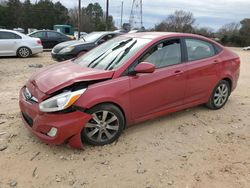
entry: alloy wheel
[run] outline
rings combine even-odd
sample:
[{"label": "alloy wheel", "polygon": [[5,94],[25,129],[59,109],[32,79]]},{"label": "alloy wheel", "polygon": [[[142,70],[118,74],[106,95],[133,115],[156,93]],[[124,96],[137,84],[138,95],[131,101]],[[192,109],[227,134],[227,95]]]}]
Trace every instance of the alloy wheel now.
[{"label": "alloy wheel", "polygon": [[19,56],[24,58],[29,57],[30,53],[29,49],[24,47],[23,47],[21,48],[20,48],[18,52]]},{"label": "alloy wheel", "polygon": [[106,110],[101,110],[103,111],[99,111],[92,114],[92,118],[86,125],[84,130],[88,139],[92,140],[92,141],[100,143],[108,141],[114,138],[118,132],[119,130],[119,122],[118,118],[115,114],[111,112]]},{"label": "alloy wheel", "polygon": [[214,103],[214,105],[218,108],[224,105],[226,102],[229,95],[229,90],[228,86],[224,83],[223,83],[219,85],[216,90],[214,94],[214,99],[213,97]]}]

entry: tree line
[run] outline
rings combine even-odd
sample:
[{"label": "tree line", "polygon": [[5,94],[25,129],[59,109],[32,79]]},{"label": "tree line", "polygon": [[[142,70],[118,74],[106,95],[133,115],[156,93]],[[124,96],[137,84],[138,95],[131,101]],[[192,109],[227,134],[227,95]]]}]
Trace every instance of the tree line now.
[{"label": "tree line", "polygon": [[177,10],[179,11],[176,11],[161,22],[158,24],[156,24],[154,29],[152,30],[159,31],[177,32],[192,33],[202,35],[206,37],[217,39],[223,44],[225,45],[232,46],[250,46],[250,19],[247,18],[242,20],[240,23],[229,23],[225,25],[222,26],[219,30],[215,32],[212,28],[206,27],[197,27],[195,24],[196,20],[191,12],[186,12],[181,10]]},{"label": "tree line", "polygon": [[[76,8],[69,9],[62,5],[59,1],[54,3],[50,0],[40,0],[33,3],[29,0],[22,2],[19,0],[0,0],[0,27],[11,29],[19,27],[25,29],[26,33],[28,28],[43,29],[53,29],[53,26],[57,24],[69,24],[77,28],[78,16],[78,9]],[[97,3],[90,3],[87,7],[83,7],[81,11],[82,19],[82,26],[79,30],[87,32],[96,31],[102,31],[106,29],[106,25],[103,8]],[[115,29],[112,16],[110,16],[108,25],[110,29]]]}]

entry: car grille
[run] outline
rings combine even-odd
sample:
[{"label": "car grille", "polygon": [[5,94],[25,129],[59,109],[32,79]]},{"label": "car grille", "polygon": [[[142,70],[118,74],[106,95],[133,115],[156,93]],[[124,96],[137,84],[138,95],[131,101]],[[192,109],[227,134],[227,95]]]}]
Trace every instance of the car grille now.
[{"label": "car grille", "polygon": [[27,88],[26,86],[23,90],[23,94],[26,100],[27,101],[33,104],[38,103],[38,102],[37,98],[34,97]]},{"label": "car grille", "polygon": [[33,127],[33,120],[30,116],[25,113],[22,112],[22,115],[27,124],[31,127]]}]

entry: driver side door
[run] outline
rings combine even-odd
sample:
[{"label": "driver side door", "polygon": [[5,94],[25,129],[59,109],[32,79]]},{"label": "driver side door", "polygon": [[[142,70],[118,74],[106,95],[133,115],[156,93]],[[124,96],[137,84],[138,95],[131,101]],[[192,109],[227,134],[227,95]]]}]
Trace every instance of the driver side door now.
[{"label": "driver side door", "polygon": [[154,64],[156,68],[155,72],[147,74],[137,74],[133,76],[130,76],[130,104],[132,112],[132,117],[136,123],[137,122],[150,118],[159,113],[163,113],[167,110],[183,105],[183,101],[185,93],[186,87],[186,66],[184,62],[183,64],[182,47],[181,40],[177,38],[178,39],[171,39],[163,41],[155,45],[149,49],[147,51],[138,61],[134,66],[141,62],[148,62]]}]

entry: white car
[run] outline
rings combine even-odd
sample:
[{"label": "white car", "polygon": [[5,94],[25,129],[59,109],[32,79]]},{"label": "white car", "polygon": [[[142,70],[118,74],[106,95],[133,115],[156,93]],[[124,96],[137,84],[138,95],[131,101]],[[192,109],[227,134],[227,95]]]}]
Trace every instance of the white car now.
[{"label": "white car", "polygon": [[244,47],[243,50],[248,51],[246,50],[250,50],[250,46],[246,47]]},{"label": "white car", "polygon": [[0,56],[16,56],[24,58],[26,58],[34,54],[41,53],[43,52],[43,47],[40,39],[38,38],[33,38],[19,32],[14,31],[10,30],[0,29]]}]

